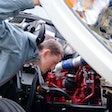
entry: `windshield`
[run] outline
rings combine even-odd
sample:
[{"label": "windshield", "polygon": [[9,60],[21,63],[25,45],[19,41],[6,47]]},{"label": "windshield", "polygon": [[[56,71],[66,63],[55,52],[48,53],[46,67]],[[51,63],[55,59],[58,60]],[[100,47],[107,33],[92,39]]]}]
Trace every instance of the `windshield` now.
[{"label": "windshield", "polygon": [[87,26],[89,31],[90,29],[90,31],[94,36],[96,38],[112,53],[112,0],[66,0],[66,3],[72,11],[72,12],[78,16],[83,23],[83,25],[84,23],[86,28]]}]

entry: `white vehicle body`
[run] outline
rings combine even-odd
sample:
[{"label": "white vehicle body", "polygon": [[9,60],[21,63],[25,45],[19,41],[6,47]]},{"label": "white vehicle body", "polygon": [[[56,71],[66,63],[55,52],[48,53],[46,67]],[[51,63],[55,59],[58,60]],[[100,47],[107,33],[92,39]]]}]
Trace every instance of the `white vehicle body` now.
[{"label": "white vehicle body", "polygon": [[99,35],[94,32],[91,31],[88,26],[85,25],[77,15],[78,14],[73,13],[72,11],[67,5],[64,0],[50,0],[44,1],[46,0],[40,0],[41,3],[43,7],[47,12],[48,16],[49,16],[53,23],[66,40],[70,43],[73,47],[87,62],[91,67],[103,77],[109,82],[112,83],[112,52],[110,48],[109,48],[107,44],[105,44],[106,41],[101,40]]}]

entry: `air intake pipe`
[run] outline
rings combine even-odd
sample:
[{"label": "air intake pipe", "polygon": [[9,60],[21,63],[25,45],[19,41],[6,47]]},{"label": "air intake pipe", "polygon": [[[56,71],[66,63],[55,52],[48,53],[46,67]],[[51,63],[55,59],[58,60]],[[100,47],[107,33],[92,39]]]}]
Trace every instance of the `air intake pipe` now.
[{"label": "air intake pipe", "polygon": [[57,78],[61,77],[61,71],[65,69],[69,69],[73,67],[77,67],[81,65],[86,65],[87,64],[84,59],[80,56],[70,59],[65,60],[58,63],[55,67],[54,71],[56,75]]}]

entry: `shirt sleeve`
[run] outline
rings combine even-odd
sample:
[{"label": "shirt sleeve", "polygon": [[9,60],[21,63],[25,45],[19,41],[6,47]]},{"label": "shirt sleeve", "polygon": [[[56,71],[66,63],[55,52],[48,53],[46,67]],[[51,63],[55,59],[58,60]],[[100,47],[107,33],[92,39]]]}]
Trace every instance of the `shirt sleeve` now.
[{"label": "shirt sleeve", "polygon": [[25,9],[29,9],[34,7],[33,0],[0,0],[0,21],[3,20],[7,19],[8,17],[12,17],[16,16],[19,12],[25,10]]}]

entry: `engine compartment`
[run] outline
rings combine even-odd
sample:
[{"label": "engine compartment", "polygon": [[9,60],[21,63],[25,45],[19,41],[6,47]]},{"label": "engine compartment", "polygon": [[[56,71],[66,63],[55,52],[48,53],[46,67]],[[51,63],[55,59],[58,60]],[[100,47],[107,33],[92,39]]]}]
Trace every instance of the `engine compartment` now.
[{"label": "engine compartment", "polygon": [[[111,98],[111,93],[104,88],[108,88],[111,90],[105,83],[106,83],[105,80],[86,63],[81,63],[77,62],[77,58],[81,57],[79,56],[78,56],[74,58],[75,62],[76,63],[71,66],[67,65],[70,59],[62,60],[63,67],[59,71],[59,67],[57,73],[56,70],[48,72],[44,77],[45,85],[50,89],[46,90],[40,86],[42,84],[38,85],[37,89],[38,87],[42,88],[37,90],[35,94],[36,95],[35,100],[35,104],[36,109],[34,109],[34,111],[39,108],[43,112],[47,109],[50,111],[55,111],[55,112],[59,111],[62,112],[64,108],[64,110],[65,112],[72,111],[70,112],[77,111],[82,112],[89,111],[96,112],[96,111],[100,112],[104,112],[108,111],[111,112],[112,107],[110,106]],[[21,98],[20,100],[18,99],[19,104],[23,106],[23,107],[26,106],[26,101],[27,103],[30,92],[31,84],[25,83],[25,81],[23,81],[27,78],[22,78],[21,84],[21,88],[23,91],[19,93],[19,98]],[[27,76],[30,75],[34,78],[34,68],[30,63],[28,67],[28,65],[23,66],[23,73],[22,77],[26,74]],[[57,66],[59,64],[58,62]],[[45,110],[42,109],[44,108]],[[31,72],[32,70],[32,74]]]}]

